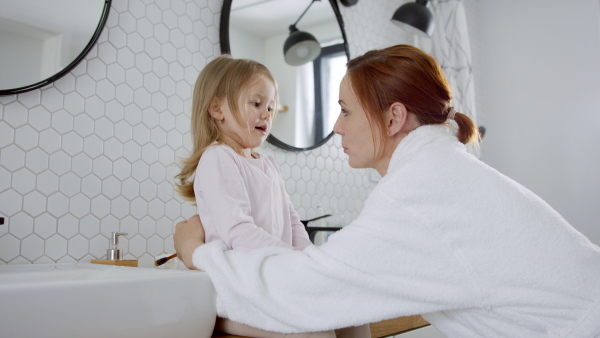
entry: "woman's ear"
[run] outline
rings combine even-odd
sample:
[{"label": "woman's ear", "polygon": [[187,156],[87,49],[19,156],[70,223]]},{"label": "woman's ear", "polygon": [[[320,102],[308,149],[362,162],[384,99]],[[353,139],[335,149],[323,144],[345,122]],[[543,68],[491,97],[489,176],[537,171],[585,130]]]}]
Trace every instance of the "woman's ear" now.
[{"label": "woman's ear", "polygon": [[405,127],[408,117],[408,111],[405,105],[398,102],[394,102],[388,110],[387,119],[387,130],[389,137],[397,134],[400,132],[405,132]]},{"label": "woman's ear", "polygon": [[218,121],[222,121],[224,118],[223,113],[221,109],[221,100],[216,97],[214,97],[211,101],[209,107],[209,112],[210,114],[214,119]]}]

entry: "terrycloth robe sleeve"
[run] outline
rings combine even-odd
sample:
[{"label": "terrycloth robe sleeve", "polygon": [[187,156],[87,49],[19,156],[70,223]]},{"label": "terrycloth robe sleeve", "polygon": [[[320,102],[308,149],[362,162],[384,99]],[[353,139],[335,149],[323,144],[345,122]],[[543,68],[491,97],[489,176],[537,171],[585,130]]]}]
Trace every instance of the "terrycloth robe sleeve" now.
[{"label": "terrycloth robe sleeve", "polygon": [[356,220],[334,235],[321,247],[308,247],[301,252],[276,247],[249,252],[227,251],[221,242],[200,246],[193,254],[193,264],[208,272],[217,290],[217,309],[219,314],[249,325],[272,331],[289,332],[330,330],[412,314],[421,314],[441,331],[450,336],[463,337],[595,337],[600,333],[600,249],[572,227],[554,210],[538,196],[470,155],[446,125],[419,127],[404,138],[392,156],[387,174],[374,189]]},{"label": "terrycloth robe sleeve", "polygon": [[458,306],[468,307],[480,301],[477,289],[468,278],[468,273],[443,238],[428,229],[426,221],[408,208],[397,204],[383,192],[374,191],[368,199],[358,219],[330,237],[328,242],[320,247],[311,246],[302,251],[295,251],[282,248],[266,248],[249,252],[227,251],[223,243],[214,242],[201,246],[193,254],[193,264],[208,272],[217,291],[217,310],[219,315],[262,329],[287,333],[326,330],[363,324],[401,316],[425,313]]}]

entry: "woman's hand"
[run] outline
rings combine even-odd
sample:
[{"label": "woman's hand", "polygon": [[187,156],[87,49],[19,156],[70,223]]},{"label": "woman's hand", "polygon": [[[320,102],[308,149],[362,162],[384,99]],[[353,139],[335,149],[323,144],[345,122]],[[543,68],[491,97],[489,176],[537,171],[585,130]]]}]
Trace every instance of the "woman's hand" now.
[{"label": "woman's hand", "polygon": [[193,265],[192,258],[194,250],[205,243],[205,233],[200,219],[198,215],[194,215],[188,220],[177,223],[173,238],[174,242],[174,245],[178,258],[182,260],[186,267],[193,270],[198,270],[198,268]]}]

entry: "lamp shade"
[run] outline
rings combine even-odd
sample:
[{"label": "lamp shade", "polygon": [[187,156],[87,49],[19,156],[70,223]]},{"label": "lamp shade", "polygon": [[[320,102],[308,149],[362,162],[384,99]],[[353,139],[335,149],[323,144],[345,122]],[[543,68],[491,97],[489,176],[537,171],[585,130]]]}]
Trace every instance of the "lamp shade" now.
[{"label": "lamp shade", "polygon": [[435,26],[432,13],[427,7],[427,0],[418,0],[414,2],[407,3],[399,7],[395,12],[391,20],[395,24],[422,37],[431,37]]},{"label": "lamp shade", "polygon": [[293,66],[298,66],[314,60],[320,55],[321,51],[320,45],[314,36],[309,33],[302,31],[298,31],[294,26],[290,26],[290,34],[284,44],[283,50],[286,63]]}]

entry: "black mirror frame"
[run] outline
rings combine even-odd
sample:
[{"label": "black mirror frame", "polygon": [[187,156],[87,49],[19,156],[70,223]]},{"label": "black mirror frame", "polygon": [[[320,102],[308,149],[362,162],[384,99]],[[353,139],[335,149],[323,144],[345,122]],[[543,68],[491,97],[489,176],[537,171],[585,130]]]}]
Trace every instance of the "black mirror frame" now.
[{"label": "black mirror frame", "polygon": [[[220,18],[219,36],[220,40],[221,54],[231,54],[231,51],[229,37],[229,29],[231,6],[233,0],[224,0]],[[319,142],[309,147],[301,148],[292,146],[278,139],[270,133],[268,137],[267,141],[275,146],[285,150],[294,151],[304,151],[314,149],[319,147],[326,143],[335,133],[332,131],[328,136],[324,138]],[[336,0],[329,0],[340,28],[343,40],[343,44],[348,60],[350,59],[350,55],[345,31],[343,19]]]},{"label": "black mirror frame", "polygon": [[92,37],[81,53],[68,65],[62,70],[46,79],[33,84],[17,88],[11,89],[0,90],[0,96],[16,94],[25,92],[40,88],[52,83],[64,76],[79,64],[86,56],[96,43],[106,23],[111,6],[112,0],[104,0],[104,7],[97,27]]}]

